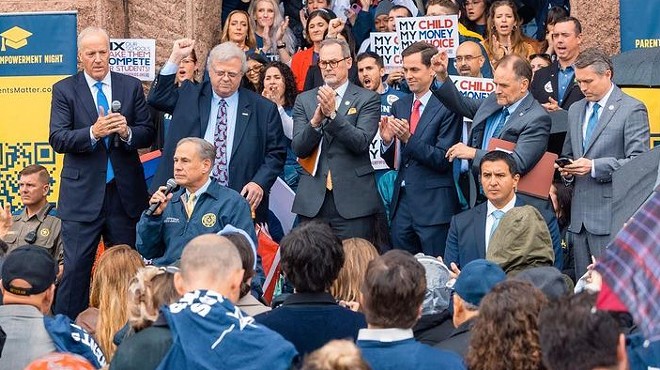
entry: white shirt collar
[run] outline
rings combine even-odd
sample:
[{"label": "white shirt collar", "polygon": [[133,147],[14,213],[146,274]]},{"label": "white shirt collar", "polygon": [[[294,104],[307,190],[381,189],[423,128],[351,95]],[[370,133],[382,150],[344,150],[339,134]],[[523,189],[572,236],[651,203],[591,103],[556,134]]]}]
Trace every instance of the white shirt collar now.
[{"label": "white shirt collar", "polygon": [[[211,178],[209,177],[204,185],[197,190],[197,191],[192,194],[194,194],[196,199],[199,199],[201,195],[202,194],[206,192],[211,183]],[[191,194],[187,188],[186,191],[186,196],[189,198]]]},{"label": "white shirt collar", "polygon": [[413,338],[413,333],[412,329],[388,328],[386,329],[360,329],[358,335],[358,340],[367,340],[385,342],[393,342],[405,340]]},{"label": "white shirt collar", "polygon": [[349,82],[348,78],[343,84],[338,87],[335,91],[337,94],[337,96],[343,100],[343,98],[347,89]]},{"label": "white shirt collar", "polygon": [[[96,91],[92,89],[95,88],[95,84],[100,81],[94,79],[85,72],[83,72],[86,81],[91,91]],[[104,78],[101,81],[104,85],[111,87],[111,74],[109,71]]]},{"label": "white shirt collar", "polygon": [[595,102],[589,102],[589,109],[593,109],[594,104],[597,103],[599,104],[601,108],[604,108],[605,107],[610,96],[613,90],[614,86],[614,85],[612,82],[610,88],[608,91],[599,101]]},{"label": "white shirt collar", "polygon": [[[510,210],[515,207],[516,199],[517,198],[515,192],[514,195],[510,201],[503,207],[500,210],[506,213]],[[491,216],[491,215],[494,211],[498,209],[495,205],[492,204],[490,200],[488,200],[487,203],[487,217]]]},{"label": "white shirt collar", "polygon": [[[432,95],[432,93],[429,89],[424,95],[422,95],[419,99],[422,105],[423,106],[425,107],[428,103],[428,102]],[[418,98],[414,97],[413,100],[413,102]]]}]

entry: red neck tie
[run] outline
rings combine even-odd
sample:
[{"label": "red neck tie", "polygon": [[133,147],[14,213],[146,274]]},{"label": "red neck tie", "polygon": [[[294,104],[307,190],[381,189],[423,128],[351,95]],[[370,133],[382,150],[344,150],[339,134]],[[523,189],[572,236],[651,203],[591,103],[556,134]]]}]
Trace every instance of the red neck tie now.
[{"label": "red neck tie", "polygon": [[409,129],[411,134],[414,134],[415,131],[420,118],[420,111],[421,101],[418,99],[416,99],[413,104],[413,109],[411,113],[410,120],[410,124]]}]

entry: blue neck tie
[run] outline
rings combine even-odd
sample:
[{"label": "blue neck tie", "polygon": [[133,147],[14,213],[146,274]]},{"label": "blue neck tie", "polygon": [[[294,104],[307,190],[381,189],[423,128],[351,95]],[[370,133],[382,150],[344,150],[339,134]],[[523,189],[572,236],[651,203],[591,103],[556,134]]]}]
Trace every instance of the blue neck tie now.
[{"label": "blue neck tie", "polygon": [[[97,111],[98,107],[102,107],[105,115],[109,114],[109,106],[107,98],[102,89],[103,83],[99,81],[93,85],[97,88]],[[110,158],[108,151],[108,156],[106,178],[106,183],[111,182],[114,178],[114,170]],[[106,136],[103,141],[107,149],[109,148],[110,142],[110,137]]]},{"label": "blue neck tie", "polygon": [[491,215],[495,218],[490,232],[489,241],[493,238],[492,237],[495,231],[499,225],[500,220],[505,214],[506,213],[500,210],[494,210]]},{"label": "blue neck tie", "polygon": [[491,138],[497,138],[502,130],[506,122],[507,118],[509,114],[508,108],[504,107],[497,117],[492,120],[490,125],[487,128],[485,132],[482,144],[482,149],[487,149],[489,142]]},{"label": "blue neck tie", "polygon": [[597,125],[598,121],[598,112],[601,107],[597,102],[593,106],[593,110],[591,115],[588,121],[585,136],[583,142],[583,151],[586,149],[591,139],[593,132]]}]

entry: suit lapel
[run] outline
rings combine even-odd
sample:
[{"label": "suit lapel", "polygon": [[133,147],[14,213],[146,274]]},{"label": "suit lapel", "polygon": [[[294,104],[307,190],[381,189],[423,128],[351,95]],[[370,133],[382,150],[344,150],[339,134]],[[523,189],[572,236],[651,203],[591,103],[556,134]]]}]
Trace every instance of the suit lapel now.
[{"label": "suit lapel", "polygon": [[487,213],[487,203],[485,202],[474,208],[477,215],[475,218],[475,236],[476,244],[480,258],[485,258],[486,252],[485,234]]},{"label": "suit lapel", "polygon": [[234,134],[231,158],[233,158],[246,131],[249,123],[250,111],[251,113],[250,101],[247,96],[247,93],[240,87],[239,92],[238,107],[236,115],[236,119],[234,129]]},{"label": "suit lapel", "polygon": [[86,80],[84,76],[84,72],[79,72],[77,76],[76,86],[77,84],[76,93],[81,101],[85,111],[89,117],[90,126],[95,123],[99,115],[98,113],[98,109],[95,105],[94,100],[89,87]]},{"label": "suit lapel", "polygon": [[552,89],[552,93],[550,93],[551,96],[558,101],[559,101],[559,93],[560,93],[558,84],[559,66],[558,62],[554,62],[552,70],[551,69],[550,81]]},{"label": "suit lapel", "polygon": [[439,101],[432,95],[430,99],[428,100],[427,105],[424,110],[418,122],[416,129],[416,134],[420,136],[424,134],[425,130],[429,127],[430,123],[433,122],[434,117],[436,116],[439,110]]},{"label": "suit lapel", "polygon": [[507,121],[503,127],[500,132],[499,138],[502,138],[507,129],[513,125],[515,125],[517,121],[521,120],[530,108],[533,102],[533,97],[530,92],[526,97],[524,97],[520,104],[514,112],[510,112],[510,117]]},{"label": "suit lapel", "polygon": [[[575,128],[571,130],[571,137],[572,143],[578,143],[577,147],[573,146],[574,158],[580,158],[584,155],[583,144],[584,141],[583,136],[583,126],[585,118],[587,102],[585,98],[573,104],[577,107],[575,108],[579,113],[579,118],[577,122],[573,124]],[[568,124],[571,124],[570,120]]]},{"label": "suit lapel", "polygon": [[337,107],[337,114],[340,115],[346,116],[350,107],[354,104],[355,97],[353,96],[357,93],[350,82],[349,83],[346,90],[343,96],[339,107]]},{"label": "suit lapel", "polygon": [[202,86],[201,91],[200,97],[198,101],[199,106],[198,107],[200,114],[200,136],[203,138],[206,132],[209,120],[209,117],[211,109],[211,105],[213,93],[212,92],[212,88],[209,82],[204,82],[204,86]]},{"label": "suit lapel", "polygon": [[470,146],[480,149],[481,148],[487,121],[490,116],[497,111],[502,108],[497,102],[494,94],[491,94],[480,106],[475,115],[473,122],[472,130],[470,134]]},{"label": "suit lapel", "polygon": [[591,148],[598,137],[609,123],[620,106],[621,95],[621,91],[618,87],[614,86],[614,88],[604,107],[602,107],[603,110],[596,126],[592,134],[587,147],[585,149],[585,154]]}]

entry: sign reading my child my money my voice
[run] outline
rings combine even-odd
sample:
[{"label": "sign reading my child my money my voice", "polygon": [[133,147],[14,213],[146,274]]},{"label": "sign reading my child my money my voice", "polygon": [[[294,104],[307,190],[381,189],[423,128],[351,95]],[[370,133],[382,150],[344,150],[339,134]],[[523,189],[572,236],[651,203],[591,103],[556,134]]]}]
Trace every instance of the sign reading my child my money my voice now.
[{"label": "sign reading my child my money my voice", "polygon": [[371,50],[382,57],[385,67],[400,67],[402,64],[402,59],[398,42],[398,36],[396,32],[371,32],[370,37]]},{"label": "sign reading my child my money my voice", "polygon": [[445,50],[450,58],[454,58],[456,54],[456,50],[459,44],[458,23],[458,19],[457,15],[451,15],[449,16],[412,17],[396,18],[396,27],[399,38],[400,49],[404,50],[414,42],[423,41],[428,43],[440,50]]},{"label": "sign reading my child my money my voice", "polygon": [[155,78],[155,58],[156,54],[155,39],[110,39],[110,55],[109,62],[111,71],[120,73],[132,76],[142,81],[153,81]]}]

